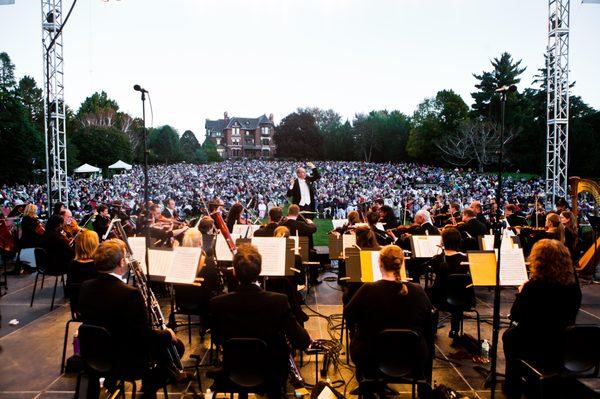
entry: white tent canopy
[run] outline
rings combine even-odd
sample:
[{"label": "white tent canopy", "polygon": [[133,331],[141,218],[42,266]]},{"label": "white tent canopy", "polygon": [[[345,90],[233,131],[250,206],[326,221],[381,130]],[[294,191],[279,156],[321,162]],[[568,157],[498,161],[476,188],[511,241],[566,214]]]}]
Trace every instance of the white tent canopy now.
[{"label": "white tent canopy", "polygon": [[128,164],[123,161],[120,160],[109,166],[107,167],[110,169],[119,169],[130,170],[132,169],[132,165]]},{"label": "white tent canopy", "polygon": [[76,173],[98,173],[101,171],[100,168],[95,167],[86,163],[80,166],[73,171]]}]

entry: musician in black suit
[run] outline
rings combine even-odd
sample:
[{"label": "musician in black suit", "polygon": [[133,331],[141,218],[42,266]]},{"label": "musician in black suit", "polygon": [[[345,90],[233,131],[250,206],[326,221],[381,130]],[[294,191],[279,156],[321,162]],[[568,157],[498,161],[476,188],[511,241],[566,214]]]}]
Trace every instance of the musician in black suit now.
[{"label": "musician in black suit", "polygon": [[297,178],[292,178],[290,182],[290,186],[287,192],[287,197],[292,197],[292,204],[298,205],[302,211],[308,211],[315,212],[315,190],[313,184],[316,181],[321,177],[317,169],[313,163],[309,162],[306,164],[312,171],[312,175],[308,176],[305,169],[301,167],[296,169],[296,174]]},{"label": "musician in black suit", "polygon": [[483,209],[481,204],[480,201],[473,201],[470,205],[470,209],[475,213],[476,217],[477,220],[486,226],[486,229],[490,227],[487,220],[483,213]]},{"label": "musician in black suit", "polygon": [[504,206],[506,220],[510,227],[523,226],[527,226],[527,222],[525,218],[517,214],[517,209],[516,205],[512,204],[508,204]]},{"label": "musician in black suit", "polygon": [[92,224],[95,232],[98,234],[100,241],[102,241],[104,236],[107,231],[110,224],[111,219],[107,205],[101,204],[96,208],[97,214]]},{"label": "musician in black suit", "polygon": [[[316,224],[310,219],[305,218],[299,213],[300,209],[298,205],[292,204],[288,209],[288,216],[278,225],[287,227],[292,237],[296,235],[309,238],[309,252],[313,252],[314,245],[312,236],[316,232],[317,228]],[[318,278],[319,269],[315,267],[311,267],[309,270],[310,285],[319,285],[321,282]]]},{"label": "musician in black suit", "polygon": [[281,398],[288,371],[289,348],[287,342],[297,349],[306,349],[311,341],[308,332],[300,326],[293,314],[286,296],[282,294],[265,291],[255,284],[261,271],[261,257],[256,248],[248,244],[244,244],[239,247],[233,261],[234,272],[240,284],[236,291],[213,298],[210,304],[213,340],[221,345],[231,338],[257,338],[263,340],[267,345],[270,368],[268,397],[273,398]]},{"label": "musician in black suit", "polygon": [[479,249],[478,237],[483,236],[487,233],[487,227],[477,219],[474,210],[467,208],[462,211],[462,222],[456,226],[463,236],[463,250],[475,250]]},{"label": "musician in black suit", "polygon": [[74,257],[74,251],[63,232],[64,218],[58,214],[51,216],[46,225],[46,229],[44,235],[44,245],[47,255],[48,268],[52,269],[54,271],[62,271],[66,273],[68,267]]},{"label": "musician in black suit", "polygon": [[254,232],[254,236],[259,237],[273,237],[275,230],[279,225],[283,217],[283,213],[282,208],[278,207],[274,207],[269,210],[268,216],[269,218],[269,223],[260,227],[259,229]]},{"label": "musician in black suit", "polygon": [[165,206],[161,214],[164,217],[170,219],[178,219],[178,213],[176,209],[175,202],[172,198],[169,198],[164,202]]},{"label": "musician in black suit", "polygon": [[414,235],[440,235],[439,229],[433,225],[430,212],[422,209],[417,212],[414,219],[415,223],[420,225],[420,231]]},{"label": "musician in black suit", "polygon": [[[115,363],[116,370],[147,370],[150,358],[159,365],[142,379],[144,398],[155,398],[157,390],[165,379],[168,362],[166,358],[166,346],[175,343],[180,354],[185,349],[172,330],[153,330],[148,320],[148,313],[144,299],[138,289],[128,285],[121,278],[128,270],[124,243],[117,239],[111,239],[102,243],[94,253],[94,265],[99,274],[97,278],[85,281],[81,286],[79,297],[79,308],[82,322],[106,328],[111,335],[114,345],[114,352],[117,356]],[[90,381],[88,388],[88,398],[98,398],[98,383]]]}]

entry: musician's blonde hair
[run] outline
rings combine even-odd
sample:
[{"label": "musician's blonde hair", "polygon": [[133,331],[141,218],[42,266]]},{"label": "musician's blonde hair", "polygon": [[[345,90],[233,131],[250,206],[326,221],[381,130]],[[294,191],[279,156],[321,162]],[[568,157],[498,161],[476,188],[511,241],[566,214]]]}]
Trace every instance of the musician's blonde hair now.
[{"label": "musician's blonde hair", "polygon": [[294,204],[293,204],[289,206],[288,211],[288,216],[295,216],[299,215],[300,209],[298,205]]},{"label": "musician's blonde hair", "polygon": [[285,226],[278,226],[274,231],[274,237],[288,237],[290,236],[290,232],[288,228]]},{"label": "musician's blonde hair", "polygon": [[98,234],[94,231],[85,229],[76,236],[75,242],[75,260],[77,261],[93,259],[94,254],[99,245],[99,239]]},{"label": "musician's blonde hair", "polygon": [[565,242],[565,231],[564,233],[565,227],[560,221],[559,215],[555,213],[549,213],[546,218],[546,224],[550,224],[549,228],[554,230],[554,231],[558,232],[559,237],[559,241],[563,243]]},{"label": "musician's blonde hair", "polygon": [[35,204],[27,204],[24,209],[23,214],[24,216],[28,216],[33,218],[37,218],[38,208]]},{"label": "musician's blonde hair", "polygon": [[[397,281],[401,281],[400,272],[405,259],[404,256],[403,251],[399,246],[395,245],[387,245],[382,248],[379,253],[379,258],[383,269],[388,272],[393,272],[394,276],[395,276]],[[408,289],[404,283],[402,286],[400,293],[402,295],[408,295]]]},{"label": "musician's blonde hair", "polygon": [[559,241],[550,239],[543,239],[534,244],[529,257],[531,276],[531,280],[542,280],[548,282],[555,282],[566,285],[575,282],[572,261],[569,250],[564,244]]},{"label": "musician's blonde hair", "polygon": [[201,247],[202,243],[202,235],[198,228],[192,227],[187,230],[184,234],[182,241],[182,247]]}]

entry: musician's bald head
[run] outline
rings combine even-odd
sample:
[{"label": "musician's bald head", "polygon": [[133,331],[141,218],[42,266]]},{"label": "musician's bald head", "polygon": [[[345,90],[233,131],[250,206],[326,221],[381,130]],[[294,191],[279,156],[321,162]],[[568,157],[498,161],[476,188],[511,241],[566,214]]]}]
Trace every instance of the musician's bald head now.
[{"label": "musician's bald head", "polygon": [[296,170],[296,174],[298,178],[303,179],[307,178],[306,177],[306,170],[302,167],[298,167]]}]

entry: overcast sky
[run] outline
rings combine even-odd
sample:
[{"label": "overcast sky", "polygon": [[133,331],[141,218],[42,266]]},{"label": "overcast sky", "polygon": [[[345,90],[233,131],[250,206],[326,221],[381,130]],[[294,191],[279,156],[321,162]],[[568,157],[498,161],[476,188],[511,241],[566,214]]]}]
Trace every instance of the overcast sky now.
[{"label": "overcast sky", "polygon": [[[346,118],[375,109],[396,109],[411,115],[418,103],[442,89],[454,89],[470,105],[475,82],[472,73],[491,69],[490,60],[506,50],[528,67],[519,89],[529,85],[537,69],[542,66],[547,40],[547,1],[537,0],[429,0],[109,0],[79,0],[64,33],[66,102],[74,109],[94,91],[105,90],[127,113],[141,117],[139,98],[131,88],[136,82],[151,91],[154,111],[153,125],[171,124],[181,133],[189,128],[202,138],[205,118],[222,118],[224,110],[235,116],[253,117],[273,113],[277,121],[298,107],[315,106],[334,109]],[[571,2],[570,77],[578,82],[572,92],[594,107],[600,109],[600,5],[584,4],[577,0]],[[0,51],[6,51],[16,66],[17,77],[32,75],[40,85],[42,78],[40,0],[16,0],[16,5],[0,6]],[[64,13],[72,1],[66,0]]]}]

